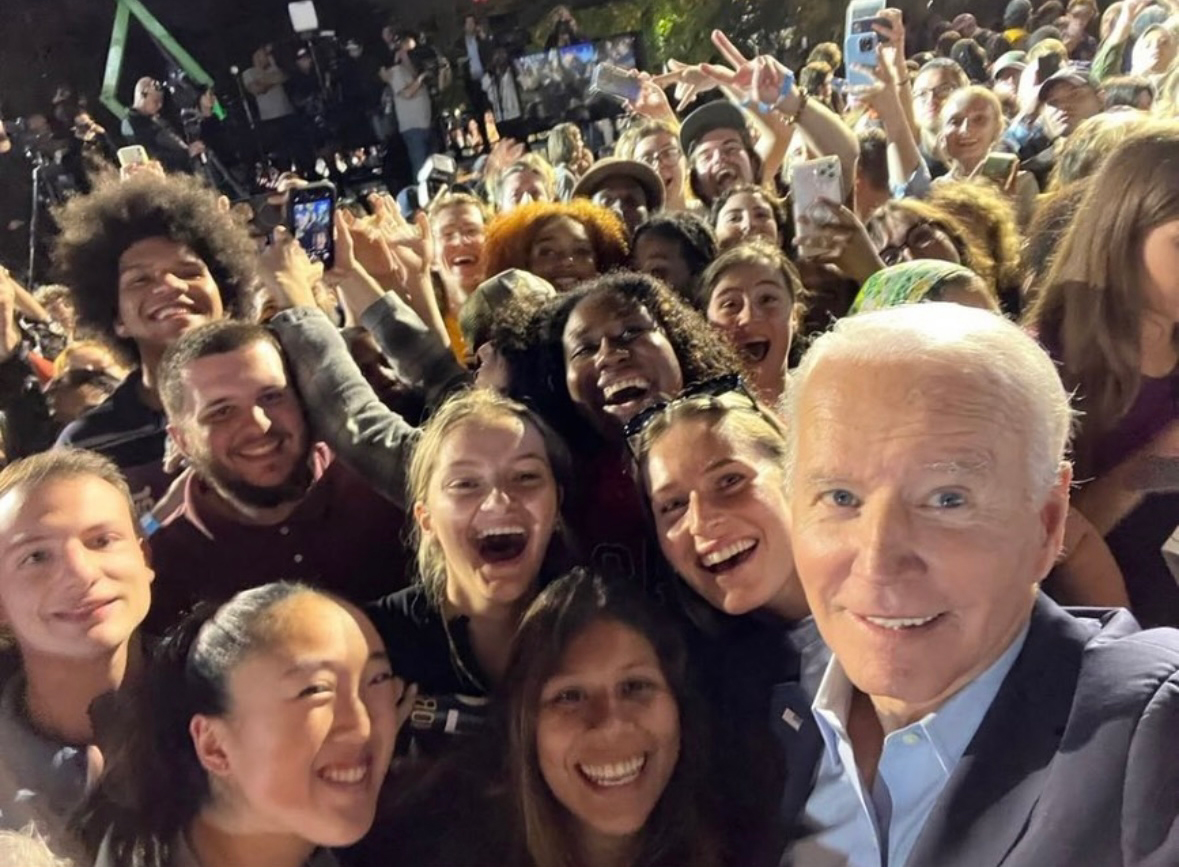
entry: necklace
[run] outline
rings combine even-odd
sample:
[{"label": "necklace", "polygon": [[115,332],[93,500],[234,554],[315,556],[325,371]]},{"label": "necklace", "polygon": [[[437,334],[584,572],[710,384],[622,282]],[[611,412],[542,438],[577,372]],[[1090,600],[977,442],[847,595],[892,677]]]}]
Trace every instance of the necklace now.
[{"label": "necklace", "polygon": [[484,684],[470,671],[458,649],[451,632],[445,610],[439,611],[442,622],[443,630],[446,637],[453,669],[459,674],[461,680],[465,680],[465,685],[472,687],[485,694],[488,692]]}]

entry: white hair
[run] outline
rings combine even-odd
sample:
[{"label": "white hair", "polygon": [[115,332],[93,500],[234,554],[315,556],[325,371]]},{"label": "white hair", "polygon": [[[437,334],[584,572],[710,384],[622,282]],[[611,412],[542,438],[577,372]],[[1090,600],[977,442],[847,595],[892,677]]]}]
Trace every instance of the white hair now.
[{"label": "white hair", "polygon": [[1074,412],[1054,362],[1032,337],[998,314],[953,303],[924,303],[907,305],[843,318],[812,344],[791,379],[786,397],[787,439],[787,481],[793,480],[799,426],[797,422],[807,382],[816,369],[835,359],[864,364],[919,360],[993,385],[1013,409],[1013,417],[1026,419],[1029,491],[1038,498],[1044,496],[1059,480],[1073,429]]}]

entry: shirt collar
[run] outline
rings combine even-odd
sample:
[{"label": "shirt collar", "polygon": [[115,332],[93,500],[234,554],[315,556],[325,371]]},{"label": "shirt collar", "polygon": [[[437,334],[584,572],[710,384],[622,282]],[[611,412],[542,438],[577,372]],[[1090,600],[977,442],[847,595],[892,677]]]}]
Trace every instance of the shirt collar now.
[{"label": "shirt collar", "polygon": [[[1001,655],[983,672],[952,696],[935,711],[910,725],[889,734],[885,739],[886,743],[916,729],[924,730],[946,769],[955,767],[976,733],[1026,640],[1029,624],[1025,623],[1021,631]],[[832,761],[839,761],[838,749],[840,742],[850,742],[847,732],[847,720],[854,688],[837,658],[832,654],[812,705],[812,709],[828,755]]]},{"label": "shirt collar", "polygon": [[[240,527],[240,523],[222,515],[207,507],[202,510],[201,503],[207,499],[220,496],[202,479],[193,473],[185,480],[183,501],[174,514],[178,517],[184,517],[203,535],[210,540],[215,540],[218,533],[223,534],[235,528]],[[317,501],[311,495],[333,459],[330,449],[323,443],[316,443],[312,448],[311,457],[313,472],[312,482],[307,496],[296,511],[301,514],[309,504],[313,504]]]}]

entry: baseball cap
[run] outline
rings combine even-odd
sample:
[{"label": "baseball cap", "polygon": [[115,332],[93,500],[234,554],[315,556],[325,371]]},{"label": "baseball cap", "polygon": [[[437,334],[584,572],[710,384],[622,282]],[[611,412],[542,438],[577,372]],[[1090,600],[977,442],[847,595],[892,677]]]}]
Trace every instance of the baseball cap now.
[{"label": "baseball cap", "polygon": [[1014,69],[1022,72],[1026,67],[1026,52],[1022,51],[1008,51],[999,57],[992,66],[991,73],[992,77],[996,78],[1003,72],[1007,70]]},{"label": "baseball cap", "polygon": [[681,145],[684,153],[690,155],[694,147],[705,134],[717,129],[733,129],[739,133],[747,147],[752,147],[752,143],[744,115],[741,110],[730,102],[722,99],[710,102],[692,112],[684,121],[680,130]]},{"label": "baseball cap", "polygon": [[1089,73],[1088,69],[1071,64],[1065,66],[1041,84],[1038,95],[1039,101],[1044,102],[1048,98],[1050,91],[1063,81],[1079,86],[1085,86],[1096,89],[1096,85]]}]

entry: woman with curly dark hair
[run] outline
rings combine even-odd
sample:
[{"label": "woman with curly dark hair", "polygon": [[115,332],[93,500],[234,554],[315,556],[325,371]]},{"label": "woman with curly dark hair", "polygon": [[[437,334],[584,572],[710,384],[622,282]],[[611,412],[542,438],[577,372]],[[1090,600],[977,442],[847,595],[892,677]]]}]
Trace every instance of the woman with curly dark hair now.
[{"label": "woman with curly dark hair", "polygon": [[182,334],[206,322],[234,314],[254,279],[256,250],[244,226],[219,206],[217,195],[194,178],[139,173],[123,182],[101,182],[92,194],[71,199],[57,214],[61,231],[53,256],[61,280],[72,289],[81,326],[120,346],[140,364],[108,400],[65,429],[58,442],[103,452],[128,473],[133,490],[162,494],[168,484],[161,467],[165,441],[165,420],[155,393],[155,370],[166,348]]},{"label": "woman with curly dark hair", "polygon": [[721,336],[711,329],[702,315],[659,281],[645,274],[621,272],[601,278],[553,300],[539,313],[537,364],[523,367],[530,381],[513,383],[515,393],[528,393],[540,413],[562,434],[581,459],[568,514],[596,568],[650,580],[652,570],[644,524],[644,509],[629,474],[630,463],[625,443],[624,427],[645,409],[680,392],[683,388],[742,369],[740,360]]},{"label": "woman with curly dark hair", "polygon": [[522,205],[497,217],[488,227],[485,251],[488,275],[514,268],[526,270],[550,282],[559,291],[565,291],[577,284],[624,265],[629,254],[625,227],[614,213],[589,201],[577,199],[566,203],[536,202]]}]

